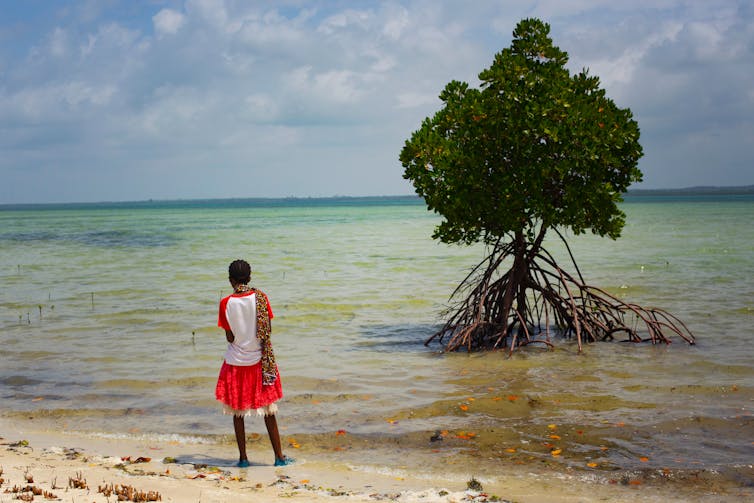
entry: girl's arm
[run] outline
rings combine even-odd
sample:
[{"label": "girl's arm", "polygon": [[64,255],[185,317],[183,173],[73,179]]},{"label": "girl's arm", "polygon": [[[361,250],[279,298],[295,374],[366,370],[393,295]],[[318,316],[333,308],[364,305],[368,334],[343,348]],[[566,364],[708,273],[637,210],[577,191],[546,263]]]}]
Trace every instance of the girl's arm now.
[{"label": "girl's arm", "polygon": [[226,328],[225,332],[226,336],[226,340],[230,343],[234,343],[233,342],[235,338],[234,335],[231,330],[227,330]]}]

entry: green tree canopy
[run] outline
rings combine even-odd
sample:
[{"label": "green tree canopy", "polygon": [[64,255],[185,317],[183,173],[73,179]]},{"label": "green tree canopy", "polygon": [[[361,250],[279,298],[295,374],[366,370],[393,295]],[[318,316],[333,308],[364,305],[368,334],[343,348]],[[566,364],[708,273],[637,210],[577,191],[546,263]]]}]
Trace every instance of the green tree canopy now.
[{"label": "green tree canopy", "polygon": [[549,25],[537,19],[526,19],[517,24],[511,46],[496,54],[493,65],[479,74],[480,89],[471,88],[466,82],[449,82],[440,95],[444,107],[431,118],[427,118],[406,143],[400,155],[405,170],[404,177],[409,179],[430,208],[445,217],[433,236],[447,243],[492,242],[509,233],[533,235],[536,231],[559,226],[569,227],[576,235],[589,230],[601,236],[619,237],[625,219],[617,204],[631,183],[642,180],[637,164],[642,155],[638,126],[629,110],[618,108],[599,86],[599,79],[584,70],[572,76],[566,66],[568,54],[554,46],[549,34]]}]

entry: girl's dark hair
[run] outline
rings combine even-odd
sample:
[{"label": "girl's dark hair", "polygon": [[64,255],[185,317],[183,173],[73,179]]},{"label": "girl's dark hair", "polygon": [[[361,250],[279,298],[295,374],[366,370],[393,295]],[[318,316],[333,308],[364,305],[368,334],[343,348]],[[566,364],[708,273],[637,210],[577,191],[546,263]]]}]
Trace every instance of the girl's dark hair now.
[{"label": "girl's dark hair", "polygon": [[244,260],[238,259],[231,263],[228,270],[230,279],[237,283],[244,284],[248,284],[251,278],[251,268],[248,262]]}]

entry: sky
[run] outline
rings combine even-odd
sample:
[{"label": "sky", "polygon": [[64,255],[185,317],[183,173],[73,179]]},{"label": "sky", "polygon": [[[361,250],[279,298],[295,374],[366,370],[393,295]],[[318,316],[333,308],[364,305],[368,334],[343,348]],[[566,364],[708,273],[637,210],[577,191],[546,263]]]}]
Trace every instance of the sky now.
[{"label": "sky", "polygon": [[478,85],[477,75],[491,64],[495,54],[510,45],[514,26],[523,18],[536,17],[550,24],[554,43],[569,54],[568,68],[575,73],[587,67],[618,106],[630,108],[639,124],[644,155],[639,164],[645,179],[632,188],[679,188],[706,185],[725,186],[754,184],[754,4],[748,0],[473,0],[366,1],[354,0],[0,0],[0,204],[266,197],[315,197],[413,194],[398,158],[402,146],[423,120],[440,109],[439,93],[451,79]]}]

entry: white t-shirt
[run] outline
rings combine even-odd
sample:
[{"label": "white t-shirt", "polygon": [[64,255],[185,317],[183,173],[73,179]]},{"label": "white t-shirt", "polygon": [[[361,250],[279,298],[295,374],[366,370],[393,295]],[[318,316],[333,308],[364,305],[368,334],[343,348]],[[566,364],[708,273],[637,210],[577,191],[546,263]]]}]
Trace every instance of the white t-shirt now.
[{"label": "white t-shirt", "polygon": [[[227,364],[239,366],[251,366],[261,361],[261,346],[257,336],[256,293],[252,291],[231,295],[222,299],[220,303],[218,326],[226,330],[231,330],[234,336],[234,341],[228,344],[224,357]],[[268,313],[271,320],[274,317],[267,298]]]}]

